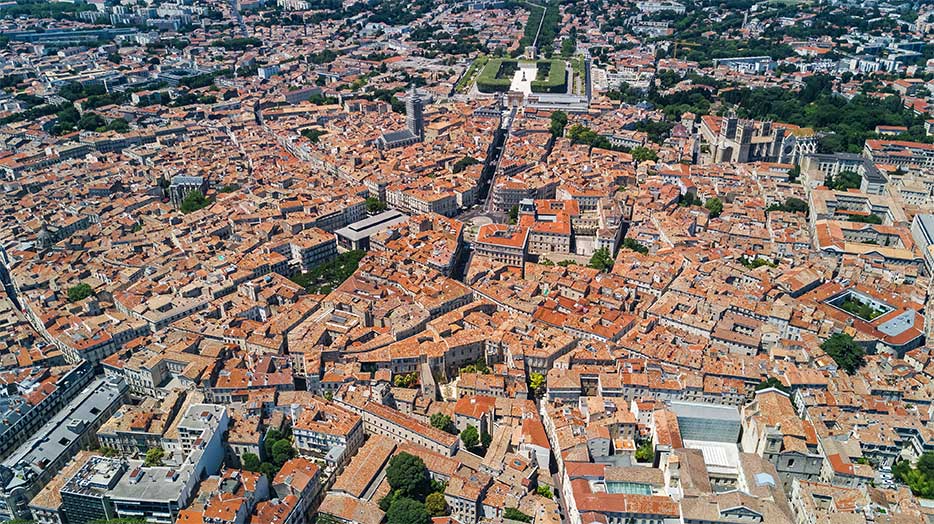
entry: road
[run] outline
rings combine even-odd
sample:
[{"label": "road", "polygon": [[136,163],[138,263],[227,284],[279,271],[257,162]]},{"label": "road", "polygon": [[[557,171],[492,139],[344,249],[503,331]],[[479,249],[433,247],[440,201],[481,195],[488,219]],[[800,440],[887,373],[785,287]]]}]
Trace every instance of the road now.
[{"label": "road", "polygon": [[247,29],[239,9],[239,0],[230,0],[231,10],[235,18],[235,20],[240,29],[243,36],[245,37],[249,36]]},{"label": "road", "polygon": [[502,143],[494,150],[495,158],[492,172],[486,194],[486,197],[483,206],[485,213],[492,215],[494,212],[492,208],[492,189],[496,181],[496,173],[498,172],[503,150],[517,112],[517,107],[512,107],[509,114],[506,118],[502,125],[503,131]]},{"label": "road", "polygon": [[494,139],[493,147],[484,167],[484,174],[481,178],[478,193],[478,199],[481,203],[477,207],[469,209],[455,217],[466,224],[476,217],[486,216],[494,222],[501,222],[504,218],[503,214],[492,210],[492,189],[496,180],[496,175],[505,145],[511,126],[516,114],[517,108],[513,107],[504,119]]},{"label": "road", "polygon": [[7,267],[3,261],[8,259],[4,248],[0,245],[0,280],[7,295],[13,304],[18,310],[22,311],[22,308],[20,304]]},{"label": "road", "polygon": [[530,2],[525,2],[529,5],[535,6],[543,9],[541,18],[537,29],[535,38],[533,41],[532,46],[537,48],[538,38],[539,40],[540,33],[545,17],[548,8],[544,6]]}]

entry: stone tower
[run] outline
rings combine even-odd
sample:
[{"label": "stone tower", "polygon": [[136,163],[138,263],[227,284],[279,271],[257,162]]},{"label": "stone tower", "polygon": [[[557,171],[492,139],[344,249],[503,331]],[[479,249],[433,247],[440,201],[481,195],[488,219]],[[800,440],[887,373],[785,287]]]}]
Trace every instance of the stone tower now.
[{"label": "stone tower", "polygon": [[424,102],[418,94],[413,84],[406,99],[406,125],[408,130],[414,135],[420,138],[424,137],[424,118],[423,114],[424,106]]}]

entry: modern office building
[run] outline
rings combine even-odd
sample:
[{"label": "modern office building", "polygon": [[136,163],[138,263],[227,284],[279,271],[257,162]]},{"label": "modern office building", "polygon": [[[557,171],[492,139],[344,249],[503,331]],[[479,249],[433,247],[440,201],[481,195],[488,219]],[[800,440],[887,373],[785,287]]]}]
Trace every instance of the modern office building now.
[{"label": "modern office building", "polygon": [[210,404],[191,404],[177,426],[177,436],[163,438],[162,445],[165,455],[161,465],[148,466],[139,460],[114,459],[97,456],[90,458],[60,489],[62,522],[70,524],[87,524],[94,521],[113,519],[129,519],[143,521],[153,524],[174,524],[180,511],[190,504],[202,479],[218,473],[224,458],[223,436],[229,424],[225,406]]},{"label": "modern office building", "polygon": [[351,224],[346,227],[339,229],[335,232],[338,244],[341,248],[349,250],[365,250],[369,249],[369,241],[370,237],[378,233],[403,222],[410,218],[397,210],[391,209],[382,213]]},{"label": "modern office building", "polygon": [[116,518],[116,512],[111,501],[107,497],[108,491],[113,488],[116,483],[126,470],[128,464],[121,460],[95,456],[88,461],[75,475],[70,478],[60,490],[62,502],[61,511],[66,514],[68,524],[87,524],[91,522]]},{"label": "modern office building", "polygon": [[735,406],[721,406],[703,403],[679,402],[671,402],[671,410],[676,414],[681,433],[682,440],[690,440],[712,442],[719,442],[736,444],[739,440],[742,425],[740,413]]}]

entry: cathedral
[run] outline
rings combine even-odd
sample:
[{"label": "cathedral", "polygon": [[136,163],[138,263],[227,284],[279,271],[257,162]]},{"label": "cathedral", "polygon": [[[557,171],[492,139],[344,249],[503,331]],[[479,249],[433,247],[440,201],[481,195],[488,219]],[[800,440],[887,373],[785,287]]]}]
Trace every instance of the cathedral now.
[{"label": "cathedral", "polygon": [[701,146],[697,159],[700,164],[715,163],[735,163],[758,162],[797,163],[803,155],[817,152],[817,137],[813,130],[789,124],[739,119],[734,115],[723,117],[708,115],[703,117],[700,128]]}]

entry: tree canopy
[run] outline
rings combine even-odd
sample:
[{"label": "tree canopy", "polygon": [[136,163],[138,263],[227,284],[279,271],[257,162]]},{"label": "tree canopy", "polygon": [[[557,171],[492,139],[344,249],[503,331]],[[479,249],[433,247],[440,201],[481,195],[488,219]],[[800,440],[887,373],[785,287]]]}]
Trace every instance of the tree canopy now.
[{"label": "tree canopy", "polygon": [[447,515],[449,513],[446,501],[443,493],[437,492],[433,492],[426,497],[425,508],[428,513],[431,517],[438,517]]},{"label": "tree canopy", "polygon": [[529,386],[534,395],[537,397],[541,396],[543,394],[545,385],[545,375],[539,372],[532,372],[529,376]]},{"label": "tree canopy", "polygon": [[211,202],[198,190],[188,193],[182,201],[179,209],[184,213],[190,213],[201,209],[208,206]]},{"label": "tree canopy", "polygon": [[557,137],[563,136],[568,119],[567,114],[561,111],[555,111],[551,114],[550,121],[550,129],[552,136]]},{"label": "tree canopy", "polygon": [[716,197],[712,197],[706,201],[704,206],[709,212],[709,217],[714,218],[719,217],[722,212],[723,208],[723,204],[721,200]]},{"label": "tree canopy", "polygon": [[430,524],[431,518],[424,504],[415,500],[404,497],[394,499],[386,513],[387,524]]},{"label": "tree canopy", "polygon": [[595,250],[589,262],[589,267],[605,272],[608,272],[614,266],[614,260],[608,248],[603,247]]},{"label": "tree canopy", "polygon": [[770,388],[774,388],[786,393],[789,393],[789,389],[779,380],[775,377],[770,376],[755,387],[755,390],[758,391]]},{"label": "tree canopy", "polygon": [[848,374],[852,374],[859,368],[865,364],[865,351],[862,346],[856,343],[850,334],[842,333],[836,333],[832,335],[821,344],[821,349],[825,351],[837,364],[842,369]]},{"label": "tree canopy", "polygon": [[914,469],[908,461],[900,461],[894,464],[892,470],[893,476],[901,482],[907,485],[914,495],[925,498],[934,498],[934,453],[926,452],[920,456]]},{"label": "tree canopy", "polygon": [[162,465],[162,460],[166,452],[161,448],[152,448],[146,451],[144,462],[144,465],[149,467]]},{"label": "tree canopy", "polygon": [[456,429],[450,416],[439,412],[431,415],[430,420],[431,425],[436,428],[449,433],[456,434]]},{"label": "tree canopy", "polygon": [[80,283],[68,289],[67,294],[69,302],[78,302],[94,294],[93,288],[88,283]]},{"label": "tree canopy", "polygon": [[480,443],[480,438],[478,429],[474,426],[470,425],[461,432],[460,437],[461,440],[465,446],[465,447],[469,449],[478,447]]},{"label": "tree canopy", "polygon": [[429,474],[424,462],[420,457],[403,452],[391,458],[386,471],[386,476],[390,486],[399,496],[423,500],[431,490],[431,486]]}]

